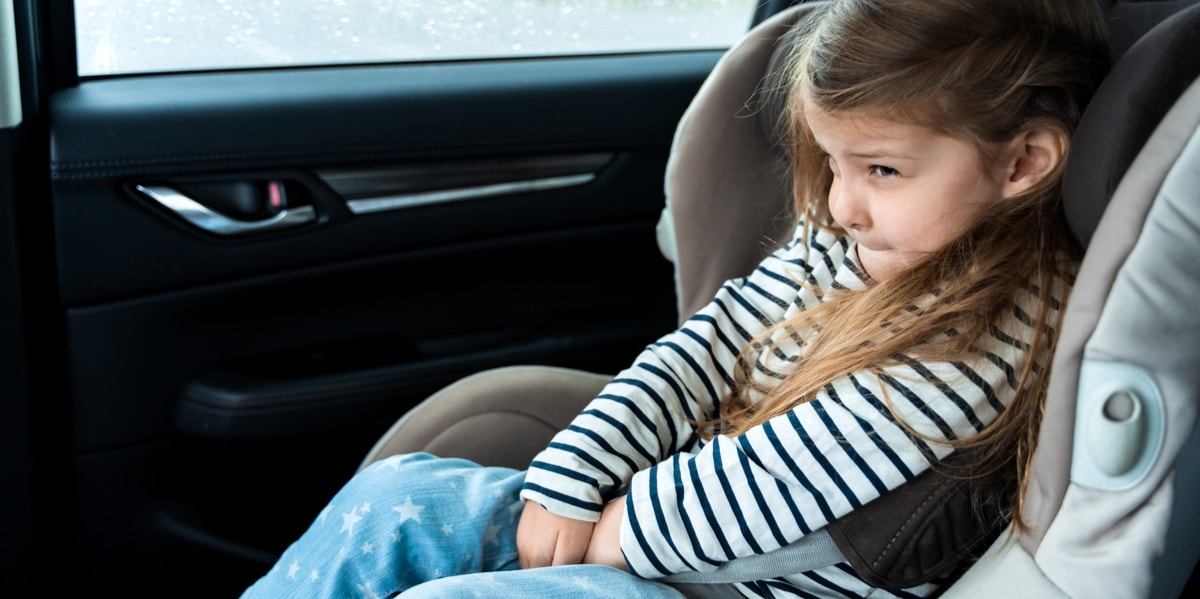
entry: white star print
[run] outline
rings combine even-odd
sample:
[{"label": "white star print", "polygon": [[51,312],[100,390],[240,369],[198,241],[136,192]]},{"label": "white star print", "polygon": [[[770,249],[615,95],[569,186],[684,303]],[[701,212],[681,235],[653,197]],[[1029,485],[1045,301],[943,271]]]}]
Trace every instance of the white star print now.
[{"label": "white star print", "polygon": [[371,509],[371,503],[369,502],[364,502],[360,510],[362,514],[370,513]]},{"label": "white star print", "polygon": [[453,526],[449,523],[445,523],[441,529],[444,534],[448,536],[453,533]]},{"label": "white star print", "polygon": [[328,514],[331,510],[333,506],[330,504],[325,507],[319,514],[318,518],[322,523],[325,521]]},{"label": "white star print", "polygon": [[594,585],[591,580],[580,576],[572,576],[572,582],[574,582],[580,591],[592,591],[596,590]]},{"label": "white star print", "polygon": [[400,543],[401,540],[403,536],[397,533],[393,532],[389,534],[391,538],[394,543]]},{"label": "white star print", "polygon": [[395,506],[392,509],[400,514],[400,525],[409,520],[414,520],[419,523],[421,523],[420,513],[426,506],[417,506],[412,503],[411,496],[407,496],[405,505]]},{"label": "white star print", "polygon": [[357,512],[358,509],[356,505],[349,513],[343,513],[343,526],[339,532],[347,532],[349,537],[353,535],[353,530],[356,524],[363,519]]},{"label": "white star print", "polygon": [[311,571],[310,580],[314,582],[320,579],[319,573],[315,569]]},{"label": "white star print", "polygon": [[[467,475],[457,471],[450,471],[448,472],[444,471],[435,473],[434,476],[440,478],[456,477],[460,479],[464,482],[468,482],[470,480]],[[458,490],[458,482],[450,481],[452,482],[448,482],[448,487],[453,490]]]},{"label": "white star print", "polygon": [[379,595],[372,589],[372,583],[369,582],[364,585],[362,584],[357,585],[358,589],[364,593],[364,599],[380,599]]},{"label": "white star print", "polygon": [[373,552],[373,545],[369,543],[364,543],[361,548],[363,554],[369,554]]},{"label": "white star print", "polygon": [[300,567],[297,562],[293,562],[289,567],[287,578],[289,579],[296,580],[296,575]]}]

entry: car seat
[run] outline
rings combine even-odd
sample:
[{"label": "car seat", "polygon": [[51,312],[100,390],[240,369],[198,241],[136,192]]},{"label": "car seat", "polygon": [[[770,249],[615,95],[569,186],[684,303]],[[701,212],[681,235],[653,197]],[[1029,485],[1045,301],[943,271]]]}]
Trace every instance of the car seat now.
[{"label": "car seat", "polygon": [[1071,296],[1053,366],[1047,405],[1027,491],[1029,530],[1003,536],[944,596],[949,598],[1022,597],[1179,597],[1200,556],[1200,511],[1194,506],[1200,489],[1200,436],[1197,432],[1197,410],[1200,405],[1200,316],[1195,303],[1200,291],[1200,8],[1178,3],[1118,3],[1119,11],[1109,12],[1117,51],[1131,36],[1123,26],[1151,24],[1167,4],[1178,12],[1129,45],[1088,107],[1072,146],[1065,182],[1066,209],[1071,229],[1088,248]]},{"label": "car seat", "polygon": [[[1116,65],[1085,114],[1073,144],[1066,180],[1067,210],[1074,233],[1088,248],[1066,315],[1024,514],[1032,528],[1000,535],[982,557],[944,593],[946,597],[1178,597],[1200,554],[1200,513],[1188,503],[1200,489],[1200,440],[1195,433],[1200,371],[1200,315],[1189,305],[1200,285],[1200,83],[1200,9],[1191,2],[1102,2],[1112,28]],[[789,233],[790,175],[776,139],[771,73],[794,24],[812,9],[802,4],[758,25],[722,58],[679,123],[666,176],[667,207],[659,227],[662,252],[675,262],[680,321],[706,303],[722,282],[749,271]],[[422,451],[522,469],[608,380],[607,375],[540,366],[517,366],[478,373],[445,388],[402,417],[364,458],[363,465],[396,453]],[[884,506],[894,492],[872,503]],[[711,252],[715,238],[723,250]]]}]

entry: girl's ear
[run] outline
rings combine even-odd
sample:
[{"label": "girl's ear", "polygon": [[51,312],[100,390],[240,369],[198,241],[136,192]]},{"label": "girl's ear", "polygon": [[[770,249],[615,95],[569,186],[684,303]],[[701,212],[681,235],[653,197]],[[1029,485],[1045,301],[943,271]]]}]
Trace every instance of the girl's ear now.
[{"label": "girl's ear", "polygon": [[1038,183],[1057,168],[1065,157],[1068,141],[1066,134],[1057,128],[1046,126],[1039,126],[1025,131],[1017,135],[1009,145],[1005,167],[1003,185],[1003,197],[1008,198],[1025,191]]}]

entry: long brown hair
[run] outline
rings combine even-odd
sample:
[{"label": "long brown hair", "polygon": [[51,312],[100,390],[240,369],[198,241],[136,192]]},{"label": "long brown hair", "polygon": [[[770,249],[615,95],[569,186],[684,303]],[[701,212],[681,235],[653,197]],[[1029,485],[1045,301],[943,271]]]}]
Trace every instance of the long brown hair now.
[{"label": "long brown hair", "polygon": [[[827,162],[810,134],[803,112],[808,105],[827,113],[855,111],[926,127],[973,144],[985,164],[994,164],[1002,144],[1034,126],[1053,127],[1069,139],[1089,98],[1110,65],[1107,34],[1094,0],[833,0],[806,19],[788,62],[786,121],[795,183],[795,209],[807,228],[840,231],[830,217],[826,197],[833,179]],[[1016,331],[1018,316],[1035,332],[1015,337],[1028,342],[1026,359],[1018,367],[1014,396],[998,419],[975,437],[947,442],[975,453],[969,476],[978,481],[1024,480],[1038,432],[1058,323],[1056,302],[1064,298],[1080,250],[1066,226],[1061,203],[1062,163],[1026,193],[996,204],[965,233],[906,272],[854,292],[831,297],[757,337],[739,356],[734,388],[708,433],[740,434],[813,398],[828,384],[855,371],[881,372],[904,355],[924,360],[958,360],[977,352],[986,336],[997,330]],[[803,355],[781,382],[756,381],[754,370],[770,356],[771,339],[782,330],[789,335],[806,330]],[[1007,505],[1019,526],[1021,497],[1017,495]],[[1035,313],[1021,313],[1034,304]]]}]

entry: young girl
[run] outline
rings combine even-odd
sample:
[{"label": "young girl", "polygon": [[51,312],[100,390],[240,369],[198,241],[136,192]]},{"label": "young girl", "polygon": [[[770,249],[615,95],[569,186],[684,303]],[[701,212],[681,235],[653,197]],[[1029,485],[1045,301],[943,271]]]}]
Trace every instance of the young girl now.
[{"label": "young girl", "polygon": [[[1079,254],[1061,212],[1061,176],[1072,130],[1109,64],[1105,31],[1094,0],[837,0],[816,9],[792,54],[786,115],[795,175],[797,235],[746,277],[728,282],[706,308],[643,352],[522,473],[420,454],[393,457],[369,466],[353,478],[269,573],[247,591],[245,597],[387,597],[402,591],[417,597],[683,597],[677,588],[653,581],[678,572],[711,570],[728,561],[781,548],[895,488],[957,450],[976,452],[972,475],[981,482],[1022,480],[1034,446],[1058,319]],[[845,564],[704,591],[758,597],[864,596],[873,590]],[[1020,497],[1014,495],[1007,507],[1020,526]],[[899,594],[923,596],[937,590],[931,583]]]}]

